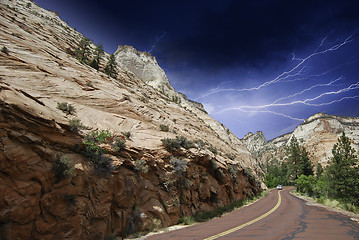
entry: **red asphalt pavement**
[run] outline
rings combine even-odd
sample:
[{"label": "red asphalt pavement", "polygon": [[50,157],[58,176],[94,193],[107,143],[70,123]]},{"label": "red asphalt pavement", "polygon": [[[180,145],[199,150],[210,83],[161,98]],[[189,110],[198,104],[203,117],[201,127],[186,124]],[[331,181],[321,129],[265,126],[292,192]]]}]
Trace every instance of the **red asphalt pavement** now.
[{"label": "red asphalt pavement", "polygon": [[[280,239],[284,240],[299,239],[313,239],[342,240],[359,239],[359,223],[353,221],[347,216],[329,211],[323,208],[312,206],[308,206],[306,202],[293,196],[288,192],[294,188],[286,188],[280,192],[282,201],[278,209],[266,217],[252,224],[234,232],[215,239],[239,239],[243,240],[256,239],[275,240]],[[166,240],[170,239],[179,240],[198,240],[207,238],[246,223],[264,214],[273,208],[278,203],[278,195],[277,190],[272,190],[267,196],[252,204],[210,221],[193,225],[185,228],[147,237],[146,240]]]}]

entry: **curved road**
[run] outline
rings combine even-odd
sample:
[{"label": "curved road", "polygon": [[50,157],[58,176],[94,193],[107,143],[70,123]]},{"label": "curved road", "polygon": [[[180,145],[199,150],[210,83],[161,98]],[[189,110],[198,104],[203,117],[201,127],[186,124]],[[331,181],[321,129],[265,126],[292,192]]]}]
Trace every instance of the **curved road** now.
[{"label": "curved road", "polygon": [[170,239],[179,240],[190,240],[239,239],[257,239],[274,240],[281,239],[285,240],[296,239],[313,239],[340,240],[359,239],[359,223],[352,221],[349,217],[326,210],[327,209],[307,205],[304,201],[293,196],[288,192],[294,188],[286,188],[281,191],[273,190],[266,196],[253,204],[212,220],[181,229],[173,231],[155,235],[145,238],[147,240],[166,240]]}]

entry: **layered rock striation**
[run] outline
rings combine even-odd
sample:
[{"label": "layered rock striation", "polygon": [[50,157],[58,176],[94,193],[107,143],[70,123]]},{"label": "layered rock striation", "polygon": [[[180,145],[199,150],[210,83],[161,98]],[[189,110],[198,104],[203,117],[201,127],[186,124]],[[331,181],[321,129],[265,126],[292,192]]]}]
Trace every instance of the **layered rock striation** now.
[{"label": "layered rock striation", "polygon": [[307,119],[292,132],[278,137],[267,142],[262,132],[258,132],[254,134],[250,133],[245,136],[241,141],[246,145],[248,150],[264,165],[269,161],[276,159],[282,162],[286,157],[286,146],[288,146],[293,136],[297,138],[300,144],[304,146],[310,155],[310,158],[316,167],[317,163],[324,165],[325,167],[332,156],[332,149],[343,132],[352,140],[352,146],[358,153],[359,149],[359,117],[343,117],[325,114],[323,113],[317,113]]},{"label": "layered rock striation", "polygon": [[[110,55],[106,53],[99,58],[100,71],[78,61],[75,57],[78,44],[83,36],[67,25],[54,13],[41,8],[31,1],[5,0],[0,3],[0,64],[0,237],[6,239],[102,239],[107,235],[118,235],[124,232],[135,232],[176,224],[180,217],[213,209],[256,194],[264,187],[256,175],[262,172],[255,160],[242,142],[226,128],[209,116],[198,104],[175,92],[153,57],[129,47],[119,48],[115,55],[117,59],[117,77],[113,78],[102,72]],[[104,130],[110,134],[109,138],[97,146],[103,150],[103,156],[90,158],[86,152],[88,148],[84,141],[89,134]],[[193,143],[167,151],[161,140],[181,138]],[[126,140],[124,149],[115,151],[112,145],[115,139]],[[59,103],[68,103],[75,111],[66,112],[59,109]],[[181,96],[181,102],[176,98],[171,96]],[[95,45],[91,44],[90,49],[94,49]]]}]

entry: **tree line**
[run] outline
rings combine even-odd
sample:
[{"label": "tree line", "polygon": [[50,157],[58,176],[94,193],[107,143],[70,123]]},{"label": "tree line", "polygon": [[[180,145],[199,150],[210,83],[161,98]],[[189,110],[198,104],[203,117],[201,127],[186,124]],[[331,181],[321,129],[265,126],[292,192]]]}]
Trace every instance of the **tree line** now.
[{"label": "tree line", "polygon": [[[104,51],[103,47],[101,43],[97,44],[93,52],[90,46],[91,45],[91,41],[89,38],[83,37],[79,42],[77,47],[75,51],[75,57],[82,63],[87,64],[97,70],[100,70],[100,61],[101,57],[104,53]],[[117,76],[116,67],[115,57],[114,54],[111,54],[103,71],[108,75],[115,78]]]},{"label": "tree line", "polygon": [[270,164],[267,164],[267,172],[264,181],[268,187],[274,187],[280,184],[285,185],[292,185],[296,184],[298,191],[317,198],[328,198],[333,199],[359,207],[359,163],[355,149],[351,147],[351,140],[343,133],[332,149],[332,156],[329,161],[327,166],[323,169],[322,165],[318,163],[315,174],[313,171],[313,165],[305,148],[298,143],[297,139],[293,135],[290,144],[287,148],[287,159],[281,163],[274,159]]}]

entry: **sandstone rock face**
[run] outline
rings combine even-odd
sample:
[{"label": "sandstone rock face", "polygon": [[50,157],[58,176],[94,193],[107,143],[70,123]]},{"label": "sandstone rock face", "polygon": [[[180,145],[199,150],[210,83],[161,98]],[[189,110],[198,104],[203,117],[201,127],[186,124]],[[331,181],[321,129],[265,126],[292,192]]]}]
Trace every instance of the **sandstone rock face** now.
[{"label": "sandstone rock face", "polygon": [[359,149],[359,118],[343,117],[328,115],[323,113],[319,113],[314,115],[307,119],[304,123],[300,125],[294,130],[293,134],[298,140],[303,143],[307,150],[311,155],[311,157],[314,163],[318,162],[326,166],[328,161],[332,156],[332,149],[334,145],[342,134],[343,130],[345,132],[346,136],[352,139],[352,146],[358,153]]},{"label": "sandstone rock face", "polygon": [[[162,79],[146,78],[139,72],[118,63],[118,78],[111,78],[102,72],[109,54],[104,54],[100,59],[100,72],[79,62],[73,55],[82,36],[61,20],[55,13],[42,9],[31,1],[4,0],[0,4],[0,48],[6,47],[7,51],[0,51],[0,237],[6,239],[102,239],[107,235],[118,235],[122,232],[133,232],[152,229],[157,226],[167,226],[177,223],[180,217],[201,211],[210,210],[257,193],[264,187],[257,176],[261,171],[256,161],[242,142],[227,129],[203,111],[200,104],[192,102],[182,95],[175,92],[159,69],[152,70]],[[110,172],[98,174],[99,167],[85,157],[84,137],[95,130],[107,130],[115,137],[125,139],[123,132],[131,132],[124,151],[116,152],[111,148],[111,142],[105,142],[100,146],[106,150],[105,157],[112,160]],[[182,148],[172,152],[167,151],[160,140],[166,138],[173,139],[182,135],[190,140],[203,140],[188,149]],[[66,158],[73,166],[73,172],[60,178],[55,169],[58,158]],[[144,53],[135,62],[144,62],[143,68],[150,73],[145,64],[159,68],[154,59]],[[156,89],[156,86],[166,86],[169,92],[180,95],[183,102],[175,101]],[[77,110],[68,115],[57,108],[59,102],[67,102]],[[79,119],[85,128],[76,132],[71,129],[70,120]],[[171,162],[175,158],[186,163],[186,167],[179,173]],[[166,125],[170,131],[161,131],[160,125]],[[143,164],[149,171],[140,170],[138,163]]]},{"label": "sandstone rock face", "polygon": [[116,63],[120,68],[128,74],[133,75],[140,79],[147,84],[151,86],[163,94],[168,98],[173,101],[179,104],[183,107],[194,107],[206,113],[202,104],[189,100],[184,94],[176,92],[170,83],[164,71],[158,64],[154,56],[149,53],[136,50],[134,47],[125,45],[124,47],[120,45],[114,54],[115,54]]},{"label": "sandstone rock face", "polygon": [[355,117],[342,117],[330,115],[322,113],[318,113],[310,117],[301,124],[291,133],[283,135],[270,141],[266,141],[262,133],[258,132],[255,134],[247,134],[242,140],[246,145],[249,151],[264,164],[276,158],[277,160],[282,161],[286,158],[285,149],[290,143],[292,136],[295,136],[298,140],[306,149],[310,155],[310,158],[313,162],[315,166],[320,162],[325,167],[332,156],[332,148],[344,131],[347,137],[352,138],[352,146],[358,153],[359,149],[359,118]]},{"label": "sandstone rock face", "polygon": [[116,61],[120,67],[125,70],[131,71],[137,77],[142,80],[149,85],[160,91],[167,92],[174,92],[173,88],[170,84],[165,72],[161,69],[156,60],[150,53],[138,51],[134,47],[125,45],[124,47],[120,45],[115,53]]}]

